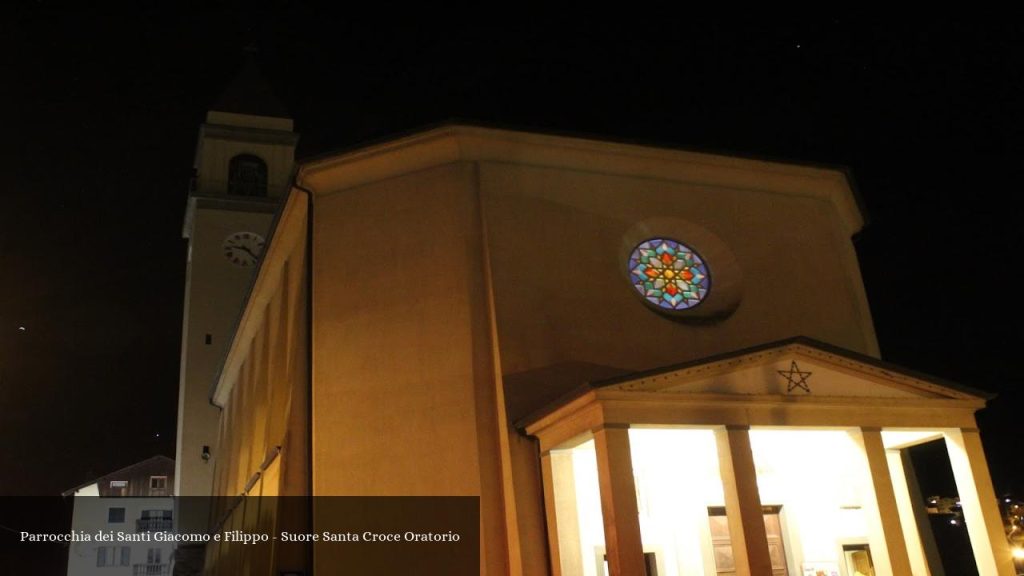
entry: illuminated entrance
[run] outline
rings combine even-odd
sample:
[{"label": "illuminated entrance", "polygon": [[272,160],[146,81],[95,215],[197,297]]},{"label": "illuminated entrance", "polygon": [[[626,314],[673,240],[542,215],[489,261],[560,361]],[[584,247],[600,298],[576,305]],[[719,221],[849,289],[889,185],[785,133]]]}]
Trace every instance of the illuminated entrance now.
[{"label": "illuminated entrance", "polygon": [[[871,479],[855,431],[751,428],[748,433],[752,450],[767,555],[773,575],[802,574],[805,567],[838,568],[844,557],[843,546],[855,546],[863,550],[885,546],[883,531],[870,520],[878,514],[872,495]],[[634,428],[628,430],[637,512],[645,564],[655,566],[657,575],[669,576],[697,574],[739,574],[727,509],[715,428]],[[566,574],[601,576],[608,573],[603,561],[607,555],[595,441],[588,440],[570,449],[552,450],[552,475],[560,554]]]},{"label": "illuminated entrance", "polygon": [[[985,401],[970,392],[917,379],[801,341],[698,365],[604,383],[561,402],[524,424],[524,431],[540,439],[552,574],[568,576],[815,575],[837,576],[930,575],[927,557],[914,515],[915,502],[902,467],[900,449],[943,437],[948,447],[980,575],[1011,576],[1012,563],[972,415]],[[795,364],[814,375],[809,389],[789,390],[773,376]]]}]

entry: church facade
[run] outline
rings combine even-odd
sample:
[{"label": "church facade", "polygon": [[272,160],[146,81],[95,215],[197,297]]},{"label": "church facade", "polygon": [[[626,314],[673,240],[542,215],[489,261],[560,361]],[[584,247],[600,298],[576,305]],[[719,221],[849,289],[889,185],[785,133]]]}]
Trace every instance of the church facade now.
[{"label": "church facade", "polygon": [[[200,139],[199,186],[190,203],[190,283],[183,356],[177,481],[181,495],[254,496],[474,496],[480,499],[481,575],[925,575],[942,573],[906,452],[912,445],[941,439],[947,446],[980,575],[1010,576],[1013,569],[974,417],[987,398],[981,393],[882,363],[851,237],[864,223],[846,174],[838,170],[561,136],[449,125],[291,166],[291,128],[260,115],[212,113]],[[310,554],[283,545],[272,555],[225,543],[204,549],[207,574],[318,572],[339,564],[328,549]],[[317,532],[316,517],[280,517],[242,497],[211,513],[218,526],[276,533],[285,525]]]}]

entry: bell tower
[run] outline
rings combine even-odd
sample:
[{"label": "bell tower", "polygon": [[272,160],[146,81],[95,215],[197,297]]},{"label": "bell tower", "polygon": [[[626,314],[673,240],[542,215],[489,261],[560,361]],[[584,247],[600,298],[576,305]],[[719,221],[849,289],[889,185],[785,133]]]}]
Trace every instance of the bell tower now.
[{"label": "bell tower", "polygon": [[291,183],[297,134],[293,132],[293,122],[271,91],[251,55],[238,75],[234,78],[200,127],[194,165],[194,178],[188,201],[182,236],[189,240],[185,293],[178,410],[175,485],[176,496],[210,496],[212,489],[213,472],[218,453],[217,438],[220,410],[210,403],[210,392],[222,364],[246,296],[255,275],[272,220]]}]

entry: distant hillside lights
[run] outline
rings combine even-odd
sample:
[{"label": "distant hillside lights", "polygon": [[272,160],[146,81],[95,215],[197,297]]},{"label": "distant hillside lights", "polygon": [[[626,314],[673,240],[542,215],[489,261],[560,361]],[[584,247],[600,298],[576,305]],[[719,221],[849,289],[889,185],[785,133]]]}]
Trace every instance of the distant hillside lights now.
[{"label": "distant hillside lights", "polygon": [[932,496],[927,499],[927,504],[926,511],[931,515],[952,515],[948,522],[952,525],[963,525],[963,516],[959,499],[954,497],[948,497]]},{"label": "distant hillside lights", "polygon": [[1011,497],[1005,497],[1001,503],[1007,537],[1011,547],[1011,551],[1019,572],[1024,568],[1024,502],[1016,500]]},{"label": "distant hillside lights", "polygon": [[[1000,505],[1003,515],[1005,532],[1014,558],[1018,564],[1024,564],[1024,501],[1020,501],[1010,497],[1005,497],[1000,500]],[[930,496],[927,500],[926,512],[931,515],[950,515],[949,524],[957,526],[964,526],[960,500],[955,497]]]}]

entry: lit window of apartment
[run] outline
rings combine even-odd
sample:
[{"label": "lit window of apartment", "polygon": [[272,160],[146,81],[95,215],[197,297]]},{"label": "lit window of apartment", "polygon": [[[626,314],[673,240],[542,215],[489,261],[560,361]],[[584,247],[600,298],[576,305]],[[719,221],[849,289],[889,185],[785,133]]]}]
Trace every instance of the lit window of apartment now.
[{"label": "lit window of apartment", "polygon": [[167,488],[167,476],[150,476],[150,495],[165,495]]},{"label": "lit window of apartment", "polygon": [[110,496],[126,496],[128,487],[128,481],[124,480],[111,480],[110,483]]}]

